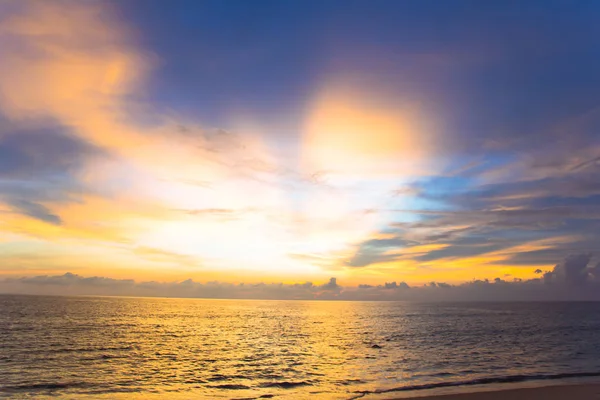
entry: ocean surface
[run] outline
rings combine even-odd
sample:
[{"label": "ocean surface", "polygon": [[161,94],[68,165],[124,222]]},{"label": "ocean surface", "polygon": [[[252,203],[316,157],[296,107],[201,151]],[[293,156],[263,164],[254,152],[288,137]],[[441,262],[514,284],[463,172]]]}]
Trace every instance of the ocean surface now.
[{"label": "ocean surface", "polygon": [[467,388],[473,385],[491,385],[506,382],[539,381],[600,375],[600,303],[483,303],[421,304],[396,302],[262,301],[140,298],[12,296],[0,294],[0,397],[131,398],[161,398],[292,399],[315,398],[352,399],[383,392],[392,397],[451,387]]}]

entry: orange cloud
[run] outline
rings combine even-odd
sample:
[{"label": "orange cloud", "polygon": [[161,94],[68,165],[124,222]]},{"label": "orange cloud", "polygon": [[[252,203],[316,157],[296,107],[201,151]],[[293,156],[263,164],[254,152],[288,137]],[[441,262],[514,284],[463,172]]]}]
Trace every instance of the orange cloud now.
[{"label": "orange cloud", "polygon": [[103,146],[120,146],[131,145],[139,141],[140,135],[123,127],[118,121],[121,108],[125,102],[123,96],[131,92],[145,75],[149,64],[148,57],[135,50],[131,44],[130,35],[120,24],[114,22],[115,17],[104,3],[65,1],[60,2],[26,1],[17,3],[17,12],[6,16],[2,21],[0,33],[2,63],[0,67],[0,98],[3,111],[11,118],[50,117],[74,129],[76,134]]}]

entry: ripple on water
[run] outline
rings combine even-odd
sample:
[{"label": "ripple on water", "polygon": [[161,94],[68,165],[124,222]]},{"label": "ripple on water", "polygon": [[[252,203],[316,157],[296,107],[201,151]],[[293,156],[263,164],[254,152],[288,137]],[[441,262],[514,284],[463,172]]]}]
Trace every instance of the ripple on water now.
[{"label": "ripple on water", "polygon": [[550,374],[566,377],[565,373],[594,373],[600,369],[600,308],[593,304],[490,304],[445,306],[437,304],[326,302],[231,301],[115,298],[81,298],[0,296],[0,395],[34,396],[43,391],[57,396],[132,391],[142,393],[162,393],[172,390],[202,398],[216,394],[225,398],[271,396],[292,399],[309,397],[313,391],[323,398],[346,397],[373,389],[406,387],[410,390],[436,384],[463,385],[468,381],[486,385],[494,377],[521,376],[525,379],[539,379]]}]

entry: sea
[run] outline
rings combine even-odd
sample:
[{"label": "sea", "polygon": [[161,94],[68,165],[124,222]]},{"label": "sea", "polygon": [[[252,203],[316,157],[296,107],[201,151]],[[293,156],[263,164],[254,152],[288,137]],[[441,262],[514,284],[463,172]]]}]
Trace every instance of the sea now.
[{"label": "sea", "polygon": [[385,395],[390,399],[451,391],[466,391],[517,383],[544,384],[579,379],[597,379],[600,375],[600,303],[442,303],[230,300],[155,298],[27,296],[0,295],[0,398],[84,398],[279,399],[358,399]]}]

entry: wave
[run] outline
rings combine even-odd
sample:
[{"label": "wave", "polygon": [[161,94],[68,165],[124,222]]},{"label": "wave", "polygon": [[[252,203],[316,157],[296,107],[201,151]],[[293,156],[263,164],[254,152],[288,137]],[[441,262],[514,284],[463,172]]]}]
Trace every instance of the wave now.
[{"label": "wave", "polygon": [[261,387],[266,388],[279,388],[288,389],[303,386],[308,386],[312,384],[310,382],[302,381],[295,382],[291,381],[281,381],[279,382],[274,382],[261,385]]},{"label": "wave", "polygon": [[71,348],[43,348],[31,350],[22,350],[18,352],[22,355],[38,355],[66,353],[87,353],[94,352],[117,351],[127,351],[136,350],[135,346],[116,346],[110,347],[93,347]]},{"label": "wave", "polygon": [[600,377],[600,372],[582,372],[580,373],[539,374],[523,375],[513,375],[494,377],[479,378],[471,380],[455,381],[439,382],[427,384],[405,386],[393,388],[370,391],[357,391],[353,393],[359,394],[351,399],[356,399],[371,394],[379,394],[395,392],[414,391],[452,387],[480,385],[508,383],[515,383],[540,380],[554,380],[574,378]]},{"label": "wave", "polygon": [[272,398],[276,396],[272,394],[264,394],[257,397],[239,398],[231,399],[234,400],[254,400]]},{"label": "wave", "polygon": [[26,391],[47,390],[54,390],[74,388],[78,388],[89,387],[91,384],[84,382],[70,382],[66,383],[48,383],[30,384],[7,386],[0,386],[0,392]]},{"label": "wave", "polygon": [[235,390],[239,390],[250,389],[250,387],[245,385],[237,384],[223,384],[221,385],[215,385],[210,387],[213,388],[220,389]]}]

